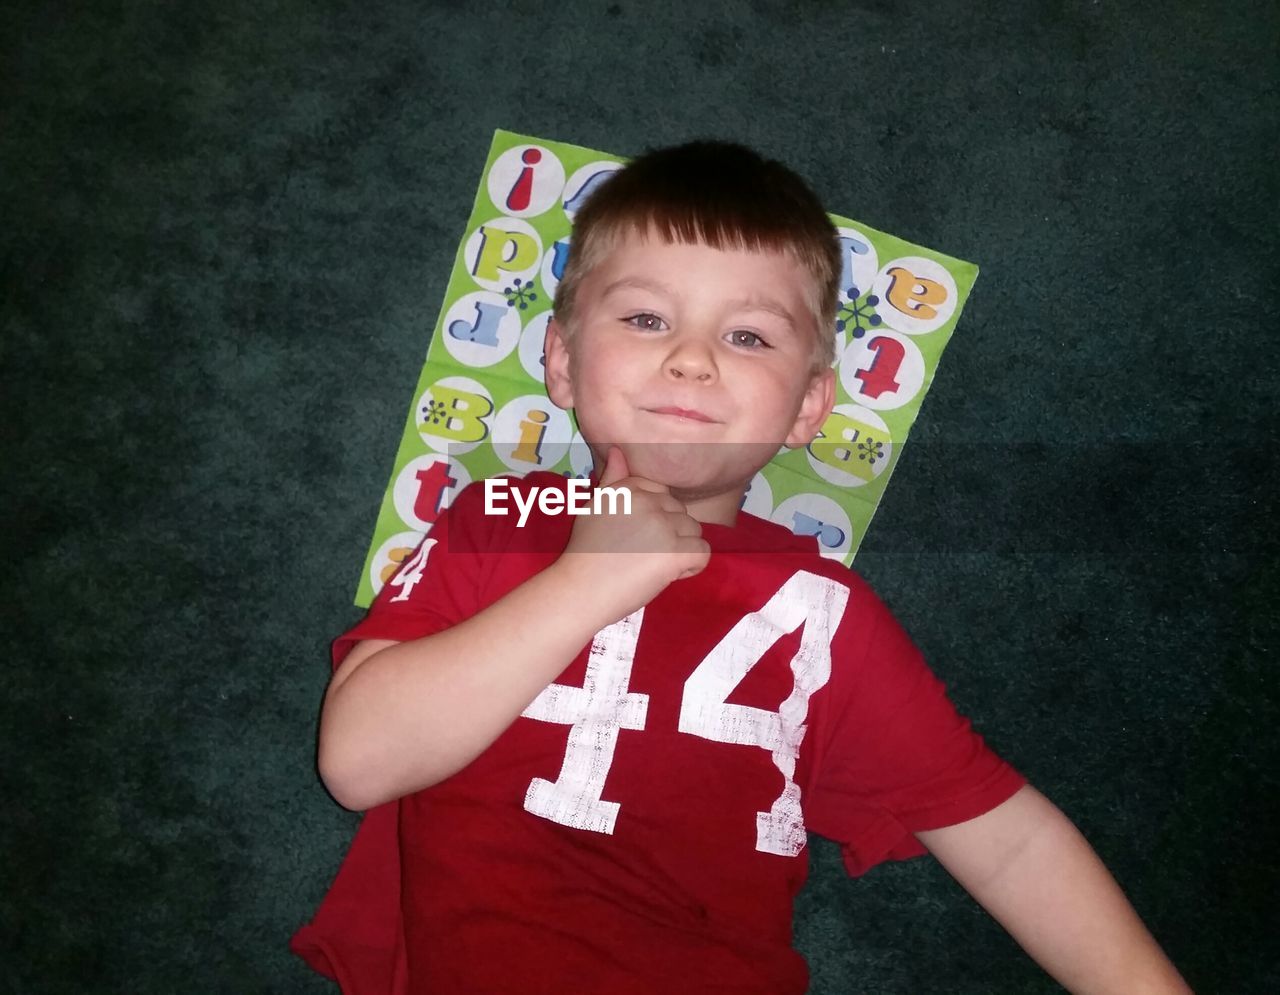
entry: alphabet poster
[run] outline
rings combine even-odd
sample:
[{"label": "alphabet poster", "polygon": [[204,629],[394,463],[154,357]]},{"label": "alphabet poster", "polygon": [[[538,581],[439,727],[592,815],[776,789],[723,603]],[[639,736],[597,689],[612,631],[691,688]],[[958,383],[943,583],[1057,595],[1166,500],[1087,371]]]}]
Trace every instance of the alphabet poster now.
[{"label": "alphabet poster", "polygon": [[[356,604],[366,607],[431,528],[437,516],[467,483],[494,475],[549,470],[580,478],[591,473],[590,455],[569,414],[549,403],[543,388],[542,345],[559,276],[564,272],[575,212],[599,184],[625,161],[618,156],[562,143],[496,131],[414,394],[356,595]],[[910,243],[847,218],[832,215],[844,254],[837,321],[837,402],[816,440],[803,449],[781,451],[751,482],[742,509],[817,539],[823,554],[850,564],[870,525],[978,271],[976,266]]]}]

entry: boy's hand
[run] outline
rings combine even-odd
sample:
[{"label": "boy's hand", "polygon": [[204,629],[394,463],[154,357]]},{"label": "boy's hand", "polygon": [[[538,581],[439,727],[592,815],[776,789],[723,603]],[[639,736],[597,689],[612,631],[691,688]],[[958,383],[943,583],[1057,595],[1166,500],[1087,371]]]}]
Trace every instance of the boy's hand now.
[{"label": "boy's hand", "polygon": [[584,598],[603,601],[601,606],[614,622],[648,603],[672,581],[695,575],[705,568],[710,556],[710,546],[701,536],[701,525],[687,513],[685,506],[671,495],[668,487],[645,478],[631,475],[621,448],[611,447],[598,487],[626,488],[631,494],[631,514],[624,514],[622,502],[618,500],[615,514],[608,513],[610,502],[604,501],[604,513],[577,516],[569,542],[556,567],[572,572],[575,587]]}]

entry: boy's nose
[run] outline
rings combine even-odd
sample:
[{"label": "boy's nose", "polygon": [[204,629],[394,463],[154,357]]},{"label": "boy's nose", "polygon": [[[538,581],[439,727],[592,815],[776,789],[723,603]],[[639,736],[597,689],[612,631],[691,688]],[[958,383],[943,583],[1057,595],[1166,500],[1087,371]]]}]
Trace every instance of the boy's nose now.
[{"label": "boy's nose", "polygon": [[699,345],[686,342],[674,349],[666,359],[666,372],[672,379],[687,379],[702,382],[708,382],[714,380],[717,374],[714,361],[709,351]]}]

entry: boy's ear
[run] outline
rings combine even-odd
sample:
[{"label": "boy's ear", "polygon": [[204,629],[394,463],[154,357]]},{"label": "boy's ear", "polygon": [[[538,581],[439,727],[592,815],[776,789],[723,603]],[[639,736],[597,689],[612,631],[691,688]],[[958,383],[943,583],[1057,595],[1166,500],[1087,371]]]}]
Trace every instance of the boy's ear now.
[{"label": "boy's ear", "polygon": [[809,444],[818,434],[823,424],[833,408],[835,399],[834,372],[831,368],[825,368],[811,378],[792,429],[785,441],[785,445],[790,448],[798,448]]},{"label": "boy's ear", "polygon": [[573,398],[570,371],[570,355],[561,324],[553,316],[548,324],[544,342],[544,380],[548,396],[557,407],[569,411],[573,406]]}]

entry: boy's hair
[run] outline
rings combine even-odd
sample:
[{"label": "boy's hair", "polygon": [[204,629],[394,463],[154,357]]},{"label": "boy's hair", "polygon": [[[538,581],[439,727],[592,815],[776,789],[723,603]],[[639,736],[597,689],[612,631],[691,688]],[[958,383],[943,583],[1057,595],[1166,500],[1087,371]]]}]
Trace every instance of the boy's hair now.
[{"label": "boy's hair", "polygon": [[568,260],[555,294],[554,311],[568,338],[573,336],[575,295],[584,276],[600,264],[626,235],[656,233],[668,243],[704,244],[713,248],[780,252],[792,257],[812,279],[808,300],[816,334],[812,368],[815,373],[831,365],[835,357],[835,319],[842,263],[837,232],[815,194],[798,175],[781,163],[764,158],[741,145],[715,141],[700,141],[646,152],[601,183],[576,215]]}]

